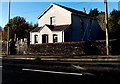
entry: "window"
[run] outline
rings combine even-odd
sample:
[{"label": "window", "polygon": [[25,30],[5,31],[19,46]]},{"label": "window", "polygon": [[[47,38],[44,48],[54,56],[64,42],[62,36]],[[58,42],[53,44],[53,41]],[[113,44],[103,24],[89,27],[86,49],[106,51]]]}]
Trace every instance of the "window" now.
[{"label": "window", "polygon": [[53,43],[59,42],[58,41],[58,35],[57,34],[53,34]]},{"label": "window", "polygon": [[38,43],[38,35],[34,35],[34,42],[37,43]]},{"label": "window", "polygon": [[56,21],[55,22],[55,17],[53,16],[54,17],[50,17],[50,25],[55,25]]}]

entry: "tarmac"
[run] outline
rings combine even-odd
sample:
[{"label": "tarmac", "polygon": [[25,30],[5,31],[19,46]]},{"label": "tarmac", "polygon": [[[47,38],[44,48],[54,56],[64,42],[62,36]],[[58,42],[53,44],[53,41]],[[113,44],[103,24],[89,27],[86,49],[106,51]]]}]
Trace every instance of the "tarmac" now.
[{"label": "tarmac", "polygon": [[[120,80],[120,55],[116,55],[104,56],[97,55],[85,56],[72,56],[68,57],[58,56],[48,56],[30,55],[5,55],[0,58],[2,58],[3,74],[4,77],[3,78],[5,82],[8,81],[10,82],[11,80],[11,75],[15,75],[15,78],[21,78],[19,79],[21,80],[25,79],[25,81],[29,78],[31,77],[33,82],[33,78],[34,79],[34,83],[37,78],[39,78],[37,81],[41,79],[46,81],[46,77],[47,79],[50,74],[50,80],[57,80],[55,81],[61,80],[61,78],[63,78],[63,82],[65,79],[73,80],[73,77],[77,77],[79,78],[74,80],[78,82],[77,83],[83,81],[83,83],[88,81],[92,82],[91,81],[97,82],[95,84],[99,82],[103,83],[103,81],[109,82],[110,83],[115,84],[115,82]],[[10,76],[8,79],[8,74],[10,74]],[[56,75],[53,77],[51,77],[51,75]],[[60,77],[64,75],[65,77]],[[37,76],[35,75],[40,74]],[[58,77],[57,79],[54,78]],[[23,79],[20,79],[22,78],[23,76]],[[41,75],[44,74],[46,75]],[[68,77],[70,78],[65,78]],[[82,78],[80,78],[81,76]],[[81,81],[79,80],[81,79]],[[89,82],[87,83],[89,84]],[[13,82],[12,84],[14,84]],[[18,74],[19,73],[21,74]],[[25,75],[26,74],[28,75]]]}]

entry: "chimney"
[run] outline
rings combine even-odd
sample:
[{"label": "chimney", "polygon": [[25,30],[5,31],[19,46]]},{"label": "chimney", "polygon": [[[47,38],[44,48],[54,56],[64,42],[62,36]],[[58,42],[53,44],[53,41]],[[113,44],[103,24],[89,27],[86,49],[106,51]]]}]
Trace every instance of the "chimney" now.
[{"label": "chimney", "polygon": [[86,9],[84,7],[82,11],[84,13],[86,13]]}]

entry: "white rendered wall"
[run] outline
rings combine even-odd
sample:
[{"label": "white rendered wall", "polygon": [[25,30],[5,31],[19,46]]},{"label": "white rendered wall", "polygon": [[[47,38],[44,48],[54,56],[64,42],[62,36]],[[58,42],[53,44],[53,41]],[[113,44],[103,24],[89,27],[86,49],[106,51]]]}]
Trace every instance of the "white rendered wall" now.
[{"label": "white rendered wall", "polygon": [[62,33],[62,31],[59,32],[55,31],[52,32],[47,26],[43,26],[45,27],[39,32],[39,43],[42,43],[42,36],[43,34],[47,34],[48,36],[48,43],[53,43],[53,34],[57,34],[58,36],[58,42],[60,42],[64,41],[62,36],[64,35],[61,35],[65,33]]},{"label": "white rendered wall", "polygon": [[68,11],[63,8],[60,7],[56,5],[52,5],[54,6],[48,10],[39,20],[38,18],[38,27],[44,26],[46,24],[50,24],[50,17],[53,17],[54,15],[55,19],[56,25],[62,25],[71,24],[71,12]]},{"label": "white rendered wall", "polygon": [[37,35],[38,35],[38,42],[39,44],[40,40],[39,36],[40,38],[39,33],[40,32],[30,32],[30,44],[35,44],[34,40],[35,42],[35,40],[34,36]]}]

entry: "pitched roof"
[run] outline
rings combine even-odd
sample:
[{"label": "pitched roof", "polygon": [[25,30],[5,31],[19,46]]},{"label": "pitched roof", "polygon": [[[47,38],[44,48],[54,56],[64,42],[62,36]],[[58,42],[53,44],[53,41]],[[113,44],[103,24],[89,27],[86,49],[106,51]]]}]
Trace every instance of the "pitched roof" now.
[{"label": "pitched roof", "polygon": [[73,13],[82,14],[83,15],[87,15],[87,16],[89,15],[81,11],[77,10],[64,6],[58,4],[54,4],[57,5]]},{"label": "pitched roof", "polygon": [[73,13],[79,14],[87,16],[89,16],[89,15],[81,11],[77,10],[64,6],[58,4],[52,3],[49,7],[38,16],[38,18],[40,18],[52,7],[54,6],[52,5],[56,5],[69,11]]},{"label": "pitched roof", "polygon": [[[52,31],[62,31],[69,27],[71,25],[60,25],[56,26],[52,25],[48,25],[46,24],[47,27]],[[41,27],[38,27],[31,31],[32,32],[37,32],[43,28],[45,26]]]},{"label": "pitched roof", "polygon": [[30,32],[37,32],[43,27],[37,27]]},{"label": "pitched roof", "polygon": [[52,30],[50,31],[62,31],[69,27],[69,25],[60,25],[56,26],[52,25],[45,25],[50,29]]}]

